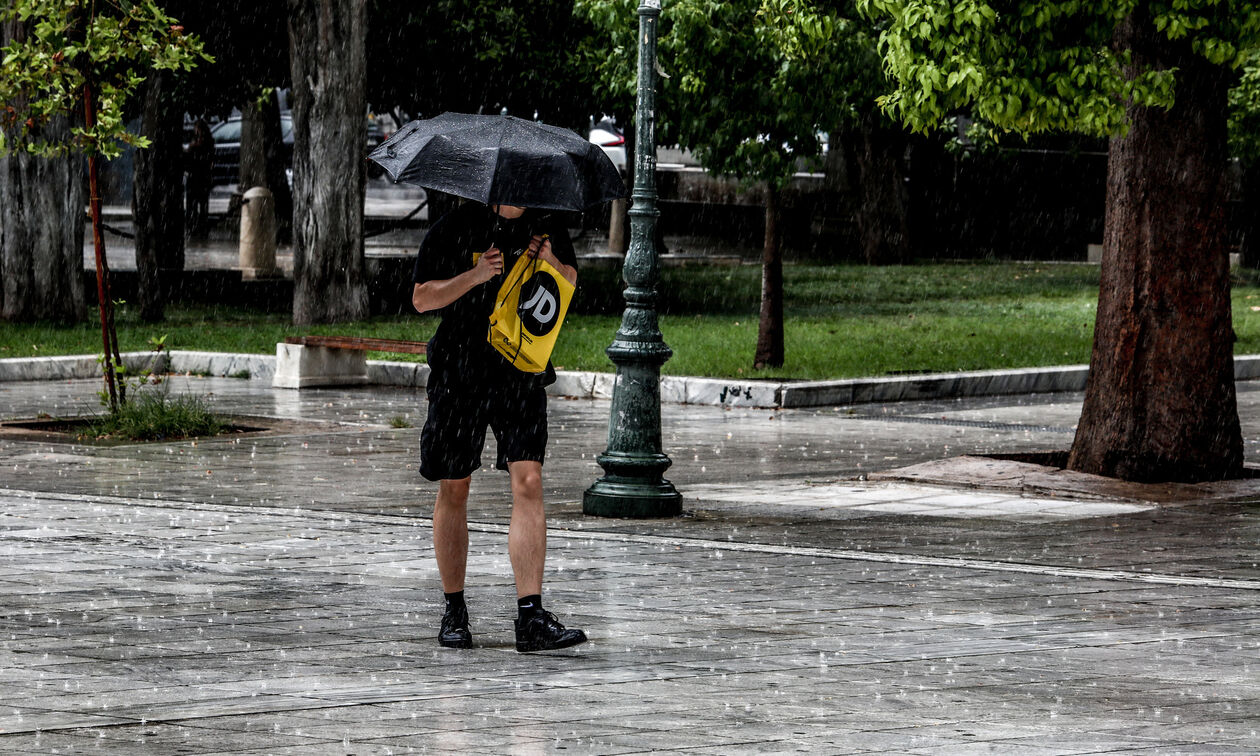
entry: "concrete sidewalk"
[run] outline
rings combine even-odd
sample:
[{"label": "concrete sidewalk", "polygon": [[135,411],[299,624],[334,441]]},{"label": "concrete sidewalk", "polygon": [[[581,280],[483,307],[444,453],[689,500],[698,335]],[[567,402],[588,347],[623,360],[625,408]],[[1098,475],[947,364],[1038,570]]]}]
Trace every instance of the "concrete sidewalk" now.
[{"label": "concrete sidewalk", "polygon": [[[1066,498],[1025,490],[946,487],[917,480],[874,480],[876,472],[963,455],[1066,449],[1079,408],[1079,394],[1053,394],[801,410],[666,405],[663,438],[688,513],[675,521],[589,519],[580,513],[580,493],[601,473],[592,459],[604,449],[608,402],[553,400],[546,484],[552,519],[546,603],[568,623],[586,628],[593,642],[562,653],[518,655],[511,645],[511,579],[505,537],[509,506],[506,476],[486,469],[474,475],[469,591],[477,648],[463,652],[439,649],[433,639],[440,598],[427,521],[434,489],[414,473],[424,396],[412,388],[276,391],[261,381],[187,377],[170,380],[172,390],[208,394],[222,411],[267,419],[271,432],[194,442],[99,446],[0,436],[0,660],[7,697],[0,713],[0,750],[23,753],[643,753],[1259,753],[1260,512],[1245,489],[1161,502],[1138,497]],[[97,380],[0,383],[0,420],[95,407]],[[1248,460],[1260,461],[1260,390],[1238,384]]]}]

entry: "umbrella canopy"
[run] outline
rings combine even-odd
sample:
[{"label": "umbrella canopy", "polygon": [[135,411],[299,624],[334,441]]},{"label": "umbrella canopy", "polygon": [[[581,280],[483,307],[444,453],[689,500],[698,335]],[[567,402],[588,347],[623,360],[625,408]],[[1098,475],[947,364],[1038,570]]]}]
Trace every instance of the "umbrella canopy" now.
[{"label": "umbrella canopy", "polygon": [[446,113],[431,119],[414,120],[403,127],[368,156],[388,173],[393,182],[405,182],[489,204],[501,204],[543,209],[579,211],[608,200],[625,196],[624,181],[602,149],[571,131],[510,116],[474,115]]}]

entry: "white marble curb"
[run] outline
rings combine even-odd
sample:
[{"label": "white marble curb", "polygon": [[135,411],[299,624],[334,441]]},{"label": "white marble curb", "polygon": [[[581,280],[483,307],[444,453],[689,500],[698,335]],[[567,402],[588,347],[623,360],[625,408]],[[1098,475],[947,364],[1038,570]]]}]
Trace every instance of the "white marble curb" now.
[{"label": "white marble curb", "polygon": [[222,377],[232,377],[271,381],[275,370],[275,355],[262,355],[176,350],[170,353],[171,362],[170,372],[180,374],[191,374]]},{"label": "white marble curb", "polygon": [[[65,380],[100,377],[103,371],[97,355],[68,355],[64,356],[12,358],[0,359],[0,381],[44,381]],[[133,375],[148,369],[163,373],[170,370],[170,355],[166,353],[144,352],[121,353],[123,363]]]},{"label": "white marble curb", "polygon": [[1027,393],[1083,391],[1088,373],[1088,365],[980,371],[948,374],[928,374],[783,384],[780,407],[800,407],[933,399],[948,397],[982,396]]},{"label": "white marble curb", "polygon": [[[1087,365],[801,382],[750,381],[664,376],[660,387],[662,402],[733,407],[794,408],[1010,394],[1083,391],[1088,371]],[[147,368],[199,375],[235,377],[271,382],[275,371],[276,356],[175,350],[167,353],[138,352],[124,353],[123,360],[134,374]],[[51,381],[100,377],[100,366],[95,355],[0,359],[0,381]],[[615,380],[613,373],[557,371],[557,382],[547,389],[553,395],[579,398],[607,399],[612,397]],[[424,388],[430,371],[426,363],[371,361],[367,362],[369,384]],[[1235,357],[1235,380],[1260,379],[1260,354]]]}]

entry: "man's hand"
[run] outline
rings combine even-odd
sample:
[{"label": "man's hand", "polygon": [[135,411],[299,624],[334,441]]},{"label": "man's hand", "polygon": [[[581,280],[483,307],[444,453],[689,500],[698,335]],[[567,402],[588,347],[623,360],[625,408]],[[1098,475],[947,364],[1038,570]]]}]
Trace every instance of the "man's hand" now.
[{"label": "man's hand", "polygon": [[576,269],[559,261],[552,251],[552,246],[549,238],[545,236],[535,235],[531,240],[526,253],[529,257],[541,259],[553,266],[571,284],[576,285],[577,274]]},{"label": "man's hand", "polygon": [[476,279],[478,284],[485,283],[503,271],[504,261],[501,250],[492,246],[487,252],[482,253],[474,269]]},{"label": "man's hand", "polygon": [[428,281],[414,285],[412,301],[414,308],[421,313],[437,310],[449,305],[477,286],[486,283],[503,270],[504,260],[501,251],[494,246],[478,257],[474,267],[450,279]]}]

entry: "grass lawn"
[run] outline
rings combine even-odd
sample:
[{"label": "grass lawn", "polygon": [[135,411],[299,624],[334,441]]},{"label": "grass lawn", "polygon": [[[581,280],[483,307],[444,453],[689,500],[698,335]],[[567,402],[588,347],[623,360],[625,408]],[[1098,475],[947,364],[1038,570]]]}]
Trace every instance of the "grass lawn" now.
[{"label": "grass lawn", "polygon": [[[755,266],[667,269],[662,272],[660,305],[662,331],[675,356],[663,367],[665,374],[728,377],[812,379],[1088,363],[1097,293],[1098,268],[1087,264],[1005,263],[928,264],[894,267],[786,265],[785,270],[786,365],[780,369],[753,371],[751,367],[757,332],[760,268]],[[354,324],[293,327],[286,315],[226,307],[171,307],[165,324],[145,325],[124,306],[118,313],[119,340],[123,351],[146,350],[148,339],[165,335],[168,349],[270,353],[285,336],[318,333],[423,340],[433,333],[437,318],[416,316],[385,317]],[[583,271],[579,296],[566,322],[552,362],[565,369],[612,370],[604,351],[618,327],[621,302],[616,271]],[[75,326],[3,324],[0,328],[0,357],[100,353],[100,326],[91,321]],[[1236,354],[1260,353],[1260,283],[1250,271],[1233,288]],[[417,359],[413,356],[373,354],[373,358]]]}]

